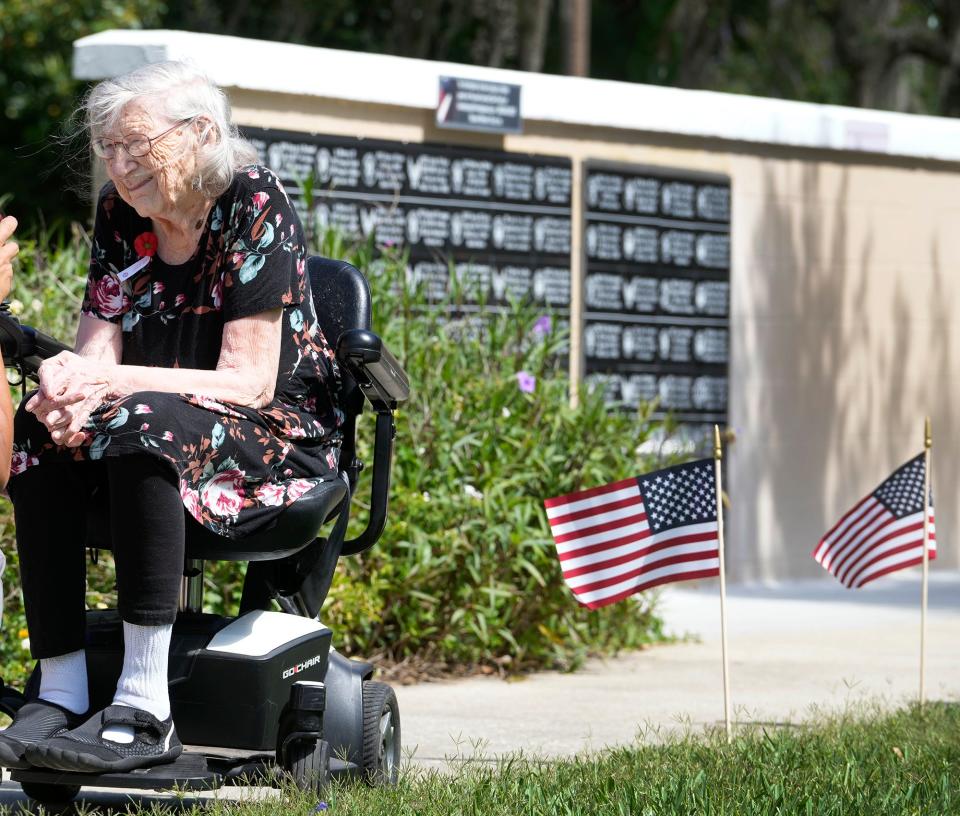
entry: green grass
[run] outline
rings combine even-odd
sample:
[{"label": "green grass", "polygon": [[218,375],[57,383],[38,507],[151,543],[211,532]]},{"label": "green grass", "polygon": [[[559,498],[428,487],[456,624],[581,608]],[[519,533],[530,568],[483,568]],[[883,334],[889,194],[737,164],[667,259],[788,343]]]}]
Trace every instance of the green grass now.
[{"label": "green grass", "polygon": [[665,816],[675,814],[815,814],[821,816],[848,814],[960,814],[960,705],[933,704],[920,715],[915,709],[866,719],[847,717],[808,728],[756,729],[740,735],[728,746],[722,734],[691,735],[662,744],[612,750],[594,757],[549,763],[517,759],[499,767],[468,765],[451,778],[414,775],[395,791],[334,790],[329,799],[332,814],[366,816],[413,814],[620,814]]},{"label": "green grass", "polygon": [[[499,764],[480,761],[453,764],[442,772],[408,768],[397,788],[373,790],[360,785],[335,786],[324,796],[329,816],[449,816],[453,814],[525,814],[594,814],[630,816],[803,814],[812,816],[960,814],[960,704],[933,703],[921,713],[914,708],[890,714],[864,713],[837,718],[812,726],[750,730],[738,734],[729,746],[720,732],[677,737],[661,744],[646,744],[563,761],[541,761],[519,756]],[[196,813],[256,816],[279,813],[312,815],[318,803],[317,798],[286,787],[281,798],[257,802],[208,802],[195,804]],[[191,813],[190,798],[176,803],[178,811]],[[139,813],[163,811],[156,804],[129,811]]]}]

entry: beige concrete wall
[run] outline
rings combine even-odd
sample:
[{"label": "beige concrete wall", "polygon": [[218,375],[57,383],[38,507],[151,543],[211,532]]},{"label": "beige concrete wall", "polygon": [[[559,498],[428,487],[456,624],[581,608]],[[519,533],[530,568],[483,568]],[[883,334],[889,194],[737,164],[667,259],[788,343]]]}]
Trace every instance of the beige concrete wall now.
[{"label": "beige concrete wall", "polygon": [[[932,417],[935,443],[933,475],[941,565],[958,566],[957,526],[958,468],[953,452],[959,436],[954,418],[960,392],[957,378],[960,282],[955,272],[960,256],[959,168],[868,163],[831,155],[789,158],[741,155],[733,163],[734,190],[731,421],[740,435],[731,459],[731,486],[736,498],[731,527],[740,538],[742,575],[759,578],[782,573],[777,561],[786,554],[789,575],[816,574],[817,568],[804,556],[821,532],[893,467],[921,451],[923,415]],[[750,496],[754,473],[758,489]]]},{"label": "beige concrete wall", "polygon": [[[923,415],[932,416],[935,442],[933,475],[941,566],[956,567],[960,561],[956,507],[960,491],[960,464],[952,454],[960,439],[954,415],[960,404],[960,275],[960,165],[917,162],[828,151],[795,150],[616,130],[527,122],[522,135],[490,136],[436,130],[428,111],[238,91],[232,95],[236,120],[241,124],[393,140],[447,142],[584,159],[601,159],[724,173],[732,180],[731,352],[729,418],[738,440],[729,449],[727,478],[732,507],[728,522],[728,568],[732,580],[791,578],[823,574],[808,555],[820,536],[845,510],[880,482],[893,468],[921,451]],[[571,268],[580,275],[577,252]]]}]

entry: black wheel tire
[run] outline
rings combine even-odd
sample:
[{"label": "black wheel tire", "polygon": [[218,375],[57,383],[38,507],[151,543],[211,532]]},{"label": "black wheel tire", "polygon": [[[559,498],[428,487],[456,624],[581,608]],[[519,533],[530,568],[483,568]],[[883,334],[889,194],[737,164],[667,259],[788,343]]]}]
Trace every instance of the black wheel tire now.
[{"label": "black wheel tire", "polygon": [[62,785],[25,781],[20,783],[25,794],[32,799],[42,804],[55,806],[68,804],[77,796],[81,789],[80,785]]},{"label": "black wheel tire", "polygon": [[393,786],[398,782],[401,754],[401,732],[398,702],[392,688],[386,684],[374,681],[366,681],[362,685],[363,730],[362,769],[365,781],[372,786]]},{"label": "black wheel tire", "polygon": [[314,741],[308,740],[297,740],[288,746],[286,754],[286,769],[292,777],[295,784],[302,790],[320,794],[326,789],[330,781],[329,758],[329,744],[323,739]]}]

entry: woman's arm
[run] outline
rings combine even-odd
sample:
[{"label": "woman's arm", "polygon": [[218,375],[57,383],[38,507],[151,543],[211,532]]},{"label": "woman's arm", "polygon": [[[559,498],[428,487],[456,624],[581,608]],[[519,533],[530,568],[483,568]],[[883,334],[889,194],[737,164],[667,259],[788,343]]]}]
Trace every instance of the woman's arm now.
[{"label": "woman's arm", "polygon": [[[278,308],[228,322],[224,328],[218,365],[215,370],[186,369],[121,365],[105,361],[111,348],[109,328],[91,325],[81,329],[78,339],[81,355],[66,351],[43,363],[39,371],[40,391],[27,405],[49,429],[54,442],[74,446],[83,441],[82,428],[93,409],[107,398],[118,397],[141,391],[160,391],[170,393],[195,393],[222,401],[250,407],[261,407],[273,400],[281,343],[282,309]],[[94,324],[104,322],[91,317]]]},{"label": "woman's arm", "polygon": [[[0,490],[5,488],[10,475],[13,435],[13,417],[14,411],[9,387],[0,386],[1,393],[0,398]],[[4,365],[1,355],[0,357],[0,366]]]},{"label": "woman's arm", "polygon": [[[12,450],[13,422],[14,411],[9,387],[4,386],[0,388],[0,489],[5,487],[9,477]],[[19,250],[18,244],[10,240],[17,226],[16,218],[9,216],[0,220],[0,300],[5,300],[9,294],[12,284],[13,267],[12,263]],[[6,367],[0,354],[0,368]]]},{"label": "woman's arm", "polygon": [[110,371],[110,393],[120,396],[141,391],[159,391],[173,393],[192,393],[239,405],[256,408],[264,407],[273,399],[282,340],[281,330],[283,310],[278,308],[225,323],[217,366],[214,371],[191,369],[175,369],[120,365]]},{"label": "woman's arm", "polygon": [[83,358],[107,364],[119,365],[121,359],[122,351],[122,332],[120,324],[106,321],[87,314],[81,314],[79,322],[75,346],[75,353]]}]

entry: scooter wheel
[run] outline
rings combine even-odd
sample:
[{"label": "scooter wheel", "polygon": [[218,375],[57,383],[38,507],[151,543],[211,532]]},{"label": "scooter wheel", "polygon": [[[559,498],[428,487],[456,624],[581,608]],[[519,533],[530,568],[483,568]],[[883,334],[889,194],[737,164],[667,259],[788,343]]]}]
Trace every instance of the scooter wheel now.
[{"label": "scooter wheel", "polygon": [[315,741],[307,740],[298,740],[289,745],[287,749],[287,769],[299,789],[317,793],[322,793],[329,783],[329,744],[324,740],[320,739]]},{"label": "scooter wheel", "polygon": [[401,750],[401,738],[399,709],[394,690],[386,684],[374,681],[366,681],[362,687],[363,723],[363,739],[362,768],[365,780],[372,786],[393,786],[398,782]]},{"label": "scooter wheel", "polygon": [[25,794],[32,799],[42,804],[49,805],[65,805],[72,801],[78,794],[81,788],[79,785],[63,785],[25,781],[20,783]]}]

